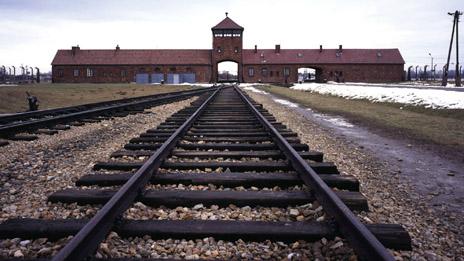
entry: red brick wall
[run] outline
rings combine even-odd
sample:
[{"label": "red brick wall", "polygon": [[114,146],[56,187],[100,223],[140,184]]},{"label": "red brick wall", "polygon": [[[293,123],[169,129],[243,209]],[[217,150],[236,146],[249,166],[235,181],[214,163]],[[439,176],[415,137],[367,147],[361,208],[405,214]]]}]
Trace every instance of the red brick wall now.
[{"label": "red brick wall", "polygon": [[[238,79],[242,79],[241,71],[242,57],[242,37],[213,37],[212,64],[212,70],[213,74],[212,75],[211,82],[217,82],[217,66],[219,62],[226,61],[233,61],[238,63]],[[219,46],[222,52],[218,52],[218,48]],[[235,52],[235,48],[239,49]]]},{"label": "red brick wall", "polygon": [[[287,83],[294,83],[298,81],[298,68],[314,68],[321,72],[320,76],[321,80],[336,81],[336,72],[342,72],[342,75],[338,77],[340,81],[353,82],[369,82],[373,83],[390,82],[399,82],[403,80],[404,68],[403,64],[395,65],[373,65],[375,64],[363,65],[359,64],[347,65],[261,65],[243,65],[243,76],[244,82],[282,83],[285,83],[284,68],[290,68],[290,74],[287,80]],[[254,77],[249,77],[249,68],[254,68]],[[262,71],[263,67],[267,69],[267,74],[263,76]]]},{"label": "red brick wall", "polygon": [[[196,74],[196,82],[209,82],[211,78],[211,66],[207,65],[161,65],[157,66],[151,65],[129,65],[125,66],[121,65],[62,65],[56,65],[52,67],[52,81],[55,83],[124,83],[135,82],[135,75],[138,73],[163,73],[166,81],[167,77],[167,74],[173,72],[181,73],[188,72],[192,72]],[[87,77],[87,68],[94,69],[95,73],[94,77]],[[79,76],[75,77],[74,72],[75,69],[79,70]],[[124,78],[120,72],[125,71],[126,75]]]}]

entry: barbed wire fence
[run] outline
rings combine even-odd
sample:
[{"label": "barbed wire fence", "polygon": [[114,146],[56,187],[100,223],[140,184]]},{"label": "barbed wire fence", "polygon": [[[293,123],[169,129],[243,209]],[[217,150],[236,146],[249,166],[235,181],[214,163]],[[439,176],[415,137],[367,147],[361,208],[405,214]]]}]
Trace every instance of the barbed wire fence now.
[{"label": "barbed wire fence", "polygon": [[39,83],[43,80],[44,76],[40,71],[39,67],[34,67],[27,65],[13,66],[15,65],[0,65],[0,84],[24,84]]}]

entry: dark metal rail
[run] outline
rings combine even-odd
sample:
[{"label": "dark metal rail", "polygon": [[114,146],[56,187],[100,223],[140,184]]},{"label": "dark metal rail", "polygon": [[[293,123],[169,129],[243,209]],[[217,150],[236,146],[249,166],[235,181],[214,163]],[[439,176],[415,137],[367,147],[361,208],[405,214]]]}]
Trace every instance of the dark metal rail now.
[{"label": "dark metal rail", "polygon": [[192,91],[185,93],[186,92],[165,95],[161,97],[139,100],[121,104],[117,104],[103,107],[95,108],[88,110],[65,114],[53,117],[15,123],[7,125],[0,125],[0,137],[8,137],[16,133],[21,132],[35,130],[39,128],[54,126],[52,125],[67,123],[76,120],[95,116],[120,110],[124,110],[125,108],[136,107],[141,107],[159,103],[171,101],[215,90],[208,87],[208,89],[204,89]]},{"label": "dark metal rail", "polygon": [[169,154],[179,140],[192,125],[207,105],[220,90],[219,88],[180,126],[142,166],[119,190],[75,236],[52,260],[58,261],[61,260],[82,260],[88,257],[98,248],[99,244],[110,231],[113,227],[115,221],[133,202],[142,189],[149,181],[151,177],[157,170],[163,161]]},{"label": "dark metal rail", "polygon": [[362,224],[354,214],[327,185],[309,165],[287,141],[274,127],[253,105],[243,92],[236,87],[234,89],[238,92],[242,99],[248,106],[259,120],[265,129],[269,131],[275,142],[284,153],[292,166],[297,172],[306,185],[314,190],[315,196],[329,214],[336,220],[340,230],[350,243],[358,255],[367,260],[396,260],[369,230],[366,226]]}]

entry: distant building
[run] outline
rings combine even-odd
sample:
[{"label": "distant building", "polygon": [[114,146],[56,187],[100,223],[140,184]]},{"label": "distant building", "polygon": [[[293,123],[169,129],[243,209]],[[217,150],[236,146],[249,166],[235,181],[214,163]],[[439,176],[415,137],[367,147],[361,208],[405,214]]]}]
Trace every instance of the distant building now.
[{"label": "distant building", "polygon": [[212,49],[186,49],[182,50],[166,49],[148,49],[144,50],[122,49],[118,46],[114,49],[98,50],[87,50],[81,49],[77,46],[67,50],[58,50],[52,62],[52,80],[56,83],[121,83],[130,82],[149,83],[218,82],[218,64],[225,61],[237,62],[238,82],[289,83],[298,82],[298,68],[315,68],[315,81],[384,82],[398,82],[403,80],[404,61],[398,49],[345,49],[340,45],[338,49],[325,49],[321,46],[317,49],[281,49],[280,45],[276,45],[274,49],[243,49],[243,33],[244,29],[227,16],[226,18],[212,28],[213,40]]}]

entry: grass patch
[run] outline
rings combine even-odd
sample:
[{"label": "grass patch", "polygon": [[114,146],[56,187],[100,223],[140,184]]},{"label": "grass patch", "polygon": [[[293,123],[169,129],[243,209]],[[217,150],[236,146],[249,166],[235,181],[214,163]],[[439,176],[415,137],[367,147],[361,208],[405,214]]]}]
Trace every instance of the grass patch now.
[{"label": "grass patch", "polygon": [[0,87],[0,113],[6,113],[19,112],[28,110],[28,106],[25,92],[27,91],[38,98],[40,103],[39,109],[44,109],[64,107],[82,104],[104,101],[134,97],[162,93],[178,91],[191,89],[195,87],[180,85],[150,85],[128,84],[32,84],[30,85],[12,86]]},{"label": "grass patch", "polygon": [[288,88],[272,86],[263,86],[258,88],[263,90],[285,98],[311,108],[320,112],[337,115],[341,115],[349,119],[353,122],[361,125],[378,129],[389,135],[411,138],[423,142],[448,146],[459,149],[460,151],[464,150],[464,110],[452,110],[448,109],[440,110],[401,104],[385,103],[375,103],[365,100],[350,100],[333,96],[293,90]]}]

